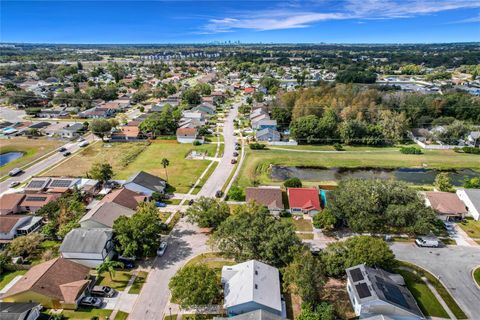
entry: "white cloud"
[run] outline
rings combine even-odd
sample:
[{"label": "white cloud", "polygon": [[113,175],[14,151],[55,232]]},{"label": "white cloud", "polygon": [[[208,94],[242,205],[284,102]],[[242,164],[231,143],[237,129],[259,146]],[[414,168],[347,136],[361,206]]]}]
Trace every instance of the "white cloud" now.
[{"label": "white cloud", "polygon": [[474,8],[480,8],[480,0],[353,0],[333,1],[334,12],[326,12],[324,8],[328,5],[332,3],[324,0],[317,0],[315,1],[308,1],[302,8],[308,7],[309,11],[301,11],[302,7],[296,3],[288,8],[284,6],[256,12],[242,13],[219,19],[211,19],[202,29],[202,33],[216,33],[229,32],[239,29],[247,29],[260,31],[271,30],[301,28],[305,28],[317,22],[332,20],[359,19],[367,20],[376,19],[383,19],[406,18],[457,9]]}]

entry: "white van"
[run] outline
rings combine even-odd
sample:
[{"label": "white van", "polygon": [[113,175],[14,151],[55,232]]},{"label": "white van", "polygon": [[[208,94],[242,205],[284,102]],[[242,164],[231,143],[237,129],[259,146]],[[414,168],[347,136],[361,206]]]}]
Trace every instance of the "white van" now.
[{"label": "white van", "polygon": [[89,142],[87,141],[83,141],[80,143],[79,144],[80,147],[85,147],[89,145]]},{"label": "white van", "polygon": [[430,247],[434,248],[439,247],[440,244],[438,238],[437,238],[433,236],[426,236],[422,237],[419,237],[415,240],[416,244],[420,247]]}]

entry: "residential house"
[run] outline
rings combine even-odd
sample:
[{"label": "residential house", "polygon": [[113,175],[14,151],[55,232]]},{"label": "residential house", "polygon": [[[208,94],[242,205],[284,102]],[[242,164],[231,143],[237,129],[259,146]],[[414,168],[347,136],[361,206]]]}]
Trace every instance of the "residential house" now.
[{"label": "residential house", "polygon": [[285,315],[285,310],[281,295],[279,272],[276,268],[255,260],[251,260],[232,266],[224,266],[222,269],[221,280],[224,290],[224,306],[229,316],[234,316],[258,310],[263,310],[279,316]]},{"label": "residential house", "polygon": [[113,234],[112,229],[106,228],[78,228],[70,231],[65,237],[59,249],[62,257],[86,266],[90,268],[94,268],[101,264],[106,258],[112,258],[114,253]]},{"label": "residential house", "polygon": [[444,192],[439,192],[431,191],[425,193],[425,202],[426,206],[430,207],[436,212],[440,219],[448,221],[462,220],[468,212],[464,204],[457,195],[456,193]]},{"label": "residential house", "polygon": [[480,220],[480,189],[462,189],[456,191],[457,196],[462,200],[467,210],[469,215],[473,217],[476,221]]},{"label": "residential house", "polygon": [[198,128],[204,125],[205,123],[206,122],[202,122],[195,119],[185,119],[185,118],[178,122],[178,124],[179,128]]},{"label": "residential house", "polygon": [[311,188],[288,188],[287,191],[290,210],[292,214],[308,214],[313,215],[321,210],[319,194],[319,190],[313,187]]},{"label": "residential house", "polygon": [[137,192],[124,188],[120,188],[106,195],[100,202],[107,203],[115,203],[124,207],[128,208],[132,210],[136,210],[139,204],[148,201],[149,197]]},{"label": "residential house", "polygon": [[257,130],[261,130],[269,128],[272,129],[276,130],[277,125],[277,121],[276,120],[272,120],[268,118],[258,119],[261,117],[258,117],[251,121],[251,123],[252,129]]},{"label": "residential house", "polygon": [[266,142],[273,141],[280,141],[281,137],[280,133],[276,130],[272,128],[266,128],[261,130],[260,130],[255,133],[255,137],[257,141],[268,141]]},{"label": "residential house", "polygon": [[253,87],[246,87],[248,88],[244,88],[244,94],[248,94],[249,95],[255,93],[255,88]]},{"label": "residential house", "polygon": [[39,229],[42,224],[42,217],[37,216],[25,215],[0,215],[0,240],[11,240],[18,236],[28,234]]},{"label": "residential house", "polygon": [[107,118],[113,115],[114,111],[115,110],[101,107],[93,107],[91,108],[86,110],[82,112],[78,113],[79,117],[84,118],[91,118],[95,119],[102,118]]},{"label": "residential house", "polygon": [[164,194],[167,185],[166,181],[156,176],[150,174],[143,171],[140,171],[134,175],[127,181],[124,183],[123,187],[130,190],[140,193],[149,197],[155,192],[162,194]]},{"label": "residential house", "polygon": [[85,296],[93,286],[95,281],[90,275],[90,268],[63,258],[57,258],[31,267],[28,272],[7,291],[2,297],[3,302],[32,302],[41,304],[44,308],[63,309],[76,309],[81,298]]},{"label": "residential house", "polygon": [[278,217],[280,213],[284,208],[282,197],[282,191],[280,187],[274,186],[266,186],[264,187],[250,187],[246,189],[246,202],[253,201],[265,206],[269,209],[270,213]]},{"label": "residential house", "polygon": [[475,147],[480,147],[480,131],[471,131],[467,138],[467,141],[468,145]]},{"label": "residential house", "polygon": [[395,320],[419,320],[425,318],[412,295],[405,285],[403,278],[399,275],[392,274],[380,269],[373,269],[362,264],[346,269],[347,277],[347,289],[355,314],[361,319],[369,318],[380,315],[389,317]]},{"label": "residential house", "polygon": [[68,112],[64,111],[65,110],[53,109],[43,109],[35,115],[39,118],[64,118],[68,116]]},{"label": "residential house", "polygon": [[79,222],[82,228],[112,228],[115,220],[122,216],[127,216],[129,217],[136,213],[131,209],[118,204],[113,202],[99,202],[92,207],[80,220]]},{"label": "residential house", "polygon": [[26,194],[18,193],[11,193],[9,194],[3,194],[0,198],[0,215],[15,214],[21,211],[20,208],[20,204],[24,198]]},{"label": "residential house", "polygon": [[0,302],[0,319],[5,320],[35,320],[39,318],[41,313],[42,307],[40,304],[27,302],[23,303],[5,302]]},{"label": "residential house", "polygon": [[213,320],[285,320],[285,318],[280,316],[261,309],[253,311],[234,316],[228,317],[213,317]]},{"label": "residential house", "polygon": [[268,116],[268,113],[264,110],[261,108],[255,108],[257,109],[253,109],[249,116],[250,120],[252,120],[259,116],[266,115]]},{"label": "residential house", "polygon": [[205,123],[205,114],[201,112],[197,111],[184,111],[182,115],[182,118],[185,119],[193,119],[203,123]]},{"label": "residential house", "polygon": [[191,109],[191,111],[194,111],[199,112],[206,115],[211,116],[214,114],[215,114],[216,110],[215,106],[214,106],[210,104],[203,103]]},{"label": "residential house", "polygon": [[196,128],[178,128],[176,132],[177,141],[180,143],[192,143],[197,140],[198,134],[198,132]]},{"label": "residential house", "polygon": [[26,196],[25,196],[20,204],[20,211],[28,211],[34,213],[48,203],[57,199],[60,197],[60,194],[34,193],[36,194],[26,194]]},{"label": "residential house", "polygon": [[24,189],[25,192],[30,194],[43,192],[63,194],[67,191],[72,189],[80,183],[81,179],[77,178],[61,177],[35,177],[30,181]]},{"label": "residential house", "polygon": [[63,138],[72,139],[76,138],[80,136],[84,129],[84,127],[82,123],[75,123],[73,124],[68,124],[58,131],[58,135]]}]

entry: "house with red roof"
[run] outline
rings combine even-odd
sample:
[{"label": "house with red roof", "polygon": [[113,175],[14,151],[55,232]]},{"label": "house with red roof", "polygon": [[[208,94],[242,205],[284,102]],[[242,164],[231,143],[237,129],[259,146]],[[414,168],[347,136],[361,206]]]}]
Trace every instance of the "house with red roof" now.
[{"label": "house with red roof", "polygon": [[311,188],[288,188],[287,191],[288,198],[291,214],[308,214],[313,215],[321,210],[320,201],[319,190],[313,187]]},{"label": "house with red roof", "polygon": [[246,87],[248,88],[244,88],[244,93],[247,94],[251,94],[255,93],[255,88],[253,87]]}]

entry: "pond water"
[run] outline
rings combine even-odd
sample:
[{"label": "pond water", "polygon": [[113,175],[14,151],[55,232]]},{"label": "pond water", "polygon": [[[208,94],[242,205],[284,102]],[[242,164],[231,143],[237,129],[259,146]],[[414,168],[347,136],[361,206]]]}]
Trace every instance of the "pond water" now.
[{"label": "pond water", "polygon": [[8,152],[6,153],[0,154],[0,167],[5,165],[12,161],[13,161],[20,158],[24,155],[22,152]]},{"label": "pond water", "polygon": [[[271,174],[271,178],[275,180],[285,180],[293,177],[297,177],[302,180],[309,181],[337,181],[346,178],[357,178],[366,179],[373,178],[388,179],[392,178],[417,185],[433,184],[436,176],[441,171],[432,169],[412,168],[384,169],[386,168],[317,168],[305,167],[283,166],[272,166]],[[448,171],[453,185],[458,186],[463,185],[464,178],[480,177],[480,173],[471,169],[457,169]]]}]

